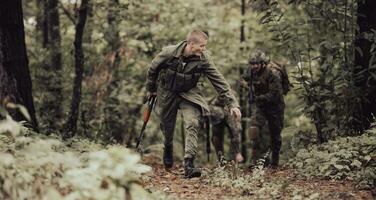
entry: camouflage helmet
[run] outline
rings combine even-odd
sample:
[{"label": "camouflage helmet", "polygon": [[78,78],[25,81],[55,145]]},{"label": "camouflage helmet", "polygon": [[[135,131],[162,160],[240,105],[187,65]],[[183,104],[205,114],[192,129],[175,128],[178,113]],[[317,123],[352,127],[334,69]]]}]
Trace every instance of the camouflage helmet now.
[{"label": "camouflage helmet", "polygon": [[252,53],[251,54],[249,58],[249,63],[265,63],[265,64],[269,63],[270,59],[269,58],[265,53],[265,52],[261,50],[257,50]]}]

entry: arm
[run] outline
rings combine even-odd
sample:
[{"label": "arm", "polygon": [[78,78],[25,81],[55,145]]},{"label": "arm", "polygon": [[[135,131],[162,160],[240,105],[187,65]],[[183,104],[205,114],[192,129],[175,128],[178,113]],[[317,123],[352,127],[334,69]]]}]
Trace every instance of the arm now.
[{"label": "arm", "polygon": [[168,50],[162,50],[152,61],[150,66],[147,72],[147,79],[146,88],[148,92],[155,93],[157,88],[157,80],[159,72],[161,69],[163,63],[170,57],[167,51]]},{"label": "arm", "polygon": [[229,84],[227,82],[224,77],[216,68],[213,62],[207,54],[206,57],[208,62],[206,66],[204,68],[204,72],[207,77],[210,81],[215,89],[218,93],[219,94],[219,98],[224,100],[225,105],[229,108],[239,108],[239,105],[234,95],[231,93]]}]

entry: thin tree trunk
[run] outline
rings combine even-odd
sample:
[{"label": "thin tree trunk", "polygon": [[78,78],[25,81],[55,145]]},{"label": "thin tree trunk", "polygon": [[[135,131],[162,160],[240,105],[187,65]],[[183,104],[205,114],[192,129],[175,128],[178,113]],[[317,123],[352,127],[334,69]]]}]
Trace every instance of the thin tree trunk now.
[{"label": "thin tree trunk", "polygon": [[83,0],[79,9],[78,21],[76,25],[75,30],[76,30],[74,43],[75,51],[75,76],[73,90],[71,106],[69,115],[65,130],[64,137],[65,138],[73,137],[75,135],[77,127],[77,122],[79,114],[79,109],[81,98],[81,92],[83,75],[84,59],[84,53],[82,47],[82,42],[85,24],[86,22],[88,11],[89,0]]},{"label": "thin tree trunk", "polygon": [[[2,0],[0,3],[0,100],[2,101],[8,97],[12,102],[25,106],[31,118],[30,126],[36,130],[38,128],[37,123],[32,95],[32,86],[30,74],[28,66],[28,60],[26,51],[25,38],[23,19],[22,4],[21,0]],[[25,120],[25,117],[20,112],[14,111],[10,115],[17,121]]]},{"label": "thin tree trunk", "polygon": [[36,0],[36,7],[41,9],[37,9],[36,18],[36,41],[38,44],[42,44],[43,47],[47,47],[46,46],[47,39],[43,38],[48,35],[44,32],[47,32],[47,27],[45,27],[45,23],[46,19],[44,12],[45,14],[46,4],[46,0]]},{"label": "thin tree trunk", "polygon": [[[244,120],[241,121],[242,126],[241,133],[241,152],[244,159],[245,160],[247,160],[247,147],[246,128],[247,122]],[[240,31],[240,42],[243,43],[245,42],[245,22],[244,18],[245,12],[245,0],[241,0],[241,13],[242,17]],[[243,95],[245,92],[243,87],[239,87],[239,96],[240,100],[239,100],[242,110],[242,112],[243,116],[247,116],[247,102],[245,99],[248,97]],[[242,76],[244,72],[244,71],[241,67],[239,71],[240,76]],[[241,46],[241,51],[244,51],[244,49],[242,49],[242,44]]]},{"label": "thin tree trunk", "polygon": [[48,123],[49,127],[54,128],[59,128],[58,125],[62,117],[63,113],[62,108],[62,98],[63,100],[62,91],[62,78],[61,72],[62,68],[61,51],[61,45],[60,24],[58,6],[58,0],[47,0],[48,4],[47,16],[48,26],[48,34],[50,37],[47,45],[50,52],[50,58],[47,65],[47,71],[50,76],[46,77],[46,88],[49,93],[51,98],[45,100],[42,110],[45,111],[49,118]]},{"label": "thin tree trunk", "polygon": [[[121,79],[122,81],[121,73],[119,73],[119,65],[121,60],[120,57],[120,45],[121,47],[118,25],[120,13],[119,12],[119,0],[109,0],[108,2],[109,10],[107,14],[107,21],[109,25],[108,29],[105,32],[104,38],[108,43],[108,47],[107,51],[114,55],[114,59],[112,63],[107,65],[108,69],[112,76],[112,80],[105,90],[105,97],[103,102],[105,106],[104,107],[102,103],[102,107],[106,110],[106,105],[111,104],[115,104],[119,105],[121,103],[118,101],[112,101],[110,95],[114,88],[113,86],[117,84]],[[116,137],[125,139],[127,138],[132,139],[132,132],[124,132],[120,129],[121,130],[113,131],[119,128],[113,124],[105,124],[111,130],[107,130],[112,133],[112,137]],[[128,120],[123,117],[120,118],[125,122],[128,122],[128,124],[123,124],[123,126],[130,127],[130,130],[136,130],[137,123],[129,123],[137,120],[133,118],[136,115],[132,115]],[[125,104],[125,108],[128,112],[137,113],[132,111],[133,109],[126,105]],[[120,137],[115,134],[128,134],[130,137],[124,135]],[[122,143],[129,142],[133,142],[131,141],[117,141]],[[112,120],[106,120],[106,123],[111,123]],[[113,111],[121,115],[118,111]]]}]

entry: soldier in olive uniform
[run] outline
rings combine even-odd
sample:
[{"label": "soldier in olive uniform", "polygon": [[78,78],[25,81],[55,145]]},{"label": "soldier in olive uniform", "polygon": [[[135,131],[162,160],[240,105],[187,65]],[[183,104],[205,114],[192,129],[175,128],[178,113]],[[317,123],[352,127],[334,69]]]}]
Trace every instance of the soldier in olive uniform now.
[{"label": "soldier in olive uniform", "polygon": [[250,67],[243,76],[244,80],[248,82],[249,88],[252,93],[252,100],[251,104],[252,108],[251,119],[251,126],[249,129],[249,133],[252,143],[252,154],[251,156],[252,162],[254,165],[260,155],[260,130],[267,121],[270,134],[271,163],[272,167],[277,167],[279,162],[279,156],[281,145],[281,133],[283,126],[285,102],[284,104],[282,81],[282,74],[276,67],[276,63],[270,61],[263,51],[258,50],[251,54],[249,61]]},{"label": "soldier in olive uniform", "polygon": [[161,121],[160,126],[165,138],[164,145],[163,161],[166,168],[171,168],[173,165],[173,138],[178,109],[183,115],[186,135],[184,163],[185,177],[188,178],[201,176],[201,171],[194,167],[193,163],[197,153],[199,121],[203,115],[208,115],[209,111],[209,107],[205,101],[200,88],[201,82],[205,76],[209,79],[221,98],[225,100],[225,105],[229,108],[231,115],[235,115],[237,118],[241,118],[238,102],[230,91],[230,88],[223,76],[216,68],[209,55],[205,50],[208,37],[203,31],[195,29],[188,33],[186,40],[174,45],[165,47],[153,60],[147,74],[147,85],[148,97],[157,95],[156,112]]},{"label": "soldier in olive uniform", "polygon": [[232,115],[231,116],[229,110],[224,104],[223,100],[218,97],[216,97],[209,102],[210,114],[210,122],[212,125],[212,142],[215,148],[218,159],[222,164],[224,157],[224,131],[226,127],[229,131],[231,143],[230,149],[231,151],[231,160],[234,160],[238,162],[242,162],[243,158],[240,152],[240,133],[242,128],[240,120],[236,118]]}]

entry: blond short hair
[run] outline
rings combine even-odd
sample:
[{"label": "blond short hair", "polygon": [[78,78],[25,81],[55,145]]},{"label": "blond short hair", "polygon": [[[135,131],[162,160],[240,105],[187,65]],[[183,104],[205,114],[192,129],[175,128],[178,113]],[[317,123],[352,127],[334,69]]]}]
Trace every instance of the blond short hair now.
[{"label": "blond short hair", "polygon": [[187,35],[187,39],[186,37],[187,42],[191,42],[198,43],[200,39],[204,39],[206,40],[208,39],[208,35],[203,31],[199,29],[195,29],[191,30]]}]

